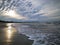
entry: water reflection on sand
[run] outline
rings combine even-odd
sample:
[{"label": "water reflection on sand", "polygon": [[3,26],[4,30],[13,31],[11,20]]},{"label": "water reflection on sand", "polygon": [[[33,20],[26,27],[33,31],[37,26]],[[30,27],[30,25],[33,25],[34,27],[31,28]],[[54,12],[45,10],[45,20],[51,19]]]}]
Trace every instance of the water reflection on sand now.
[{"label": "water reflection on sand", "polygon": [[[30,44],[34,45],[60,45],[60,25],[51,24],[41,23],[42,24],[38,23],[12,23],[14,24],[10,23],[5,23],[7,24],[2,24],[2,27],[0,23],[0,45],[2,45],[1,42],[5,42],[4,45],[11,45],[11,43],[9,42],[13,42],[13,44],[12,45],[21,45],[19,44],[24,45],[32,45]],[[31,42],[33,41],[29,41],[31,40],[34,40],[33,44]],[[30,38],[25,37],[24,35],[28,36]],[[14,35],[17,33],[18,33],[18,35]],[[19,34],[23,34],[23,36],[21,35]],[[28,41],[26,40],[28,39],[30,40]],[[14,38],[14,39],[13,40],[13,38]]]},{"label": "water reflection on sand", "polygon": [[[12,39],[14,35],[15,32],[16,34],[16,32],[15,28],[12,27],[12,23],[6,23],[5,25],[7,26],[3,26],[1,30],[2,32],[2,34],[0,36],[0,44],[1,42],[4,43],[2,42],[7,43],[3,45],[9,45],[11,43],[8,43],[14,41]],[[4,28],[3,29],[3,27],[4,27]]]},{"label": "water reflection on sand", "polygon": [[13,24],[15,23],[0,23],[0,45],[21,45],[19,44],[24,45],[31,45],[33,41],[29,40],[28,37],[22,34],[19,34],[17,30],[16,29]]},{"label": "water reflection on sand", "polygon": [[5,41],[10,42],[11,42],[13,37],[13,34],[17,31],[12,27],[12,23],[8,23],[7,26],[9,26],[5,29],[6,35],[7,40]]}]

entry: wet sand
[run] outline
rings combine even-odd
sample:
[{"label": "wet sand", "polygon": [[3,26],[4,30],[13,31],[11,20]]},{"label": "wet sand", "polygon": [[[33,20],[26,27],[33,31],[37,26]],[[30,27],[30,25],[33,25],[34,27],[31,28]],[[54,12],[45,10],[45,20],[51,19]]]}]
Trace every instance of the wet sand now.
[{"label": "wet sand", "polygon": [[[4,23],[6,24],[2,23],[0,25],[0,45],[60,45],[60,25],[52,24],[54,23],[49,24],[43,23],[13,23],[12,25],[9,23]],[[7,25],[7,26],[6,27],[6,25]],[[32,42],[32,40],[33,40],[33,41]]]},{"label": "wet sand", "polygon": [[[11,35],[13,35],[11,39],[7,39],[6,34],[5,36],[6,32],[5,34],[6,29],[5,28],[9,27],[5,25],[8,23],[0,23],[0,45],[32,45],[33,41],[28,39],[28,37],[22,34],[18,34],[17,30],[16,32],[13,32],[15,33]],[[12,30],[13,30],[13,29],[12,28]],[[9,36],[9,35],[8,34],[8,36]]]}]

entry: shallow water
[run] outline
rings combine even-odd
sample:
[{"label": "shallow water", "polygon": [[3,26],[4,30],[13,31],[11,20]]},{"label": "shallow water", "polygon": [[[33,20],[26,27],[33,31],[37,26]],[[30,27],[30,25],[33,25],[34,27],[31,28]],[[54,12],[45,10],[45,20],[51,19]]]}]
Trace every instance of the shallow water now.
[{"label": "shallow water", "polygon": [[[0,23],[0,45],[21,45],[19,44],[24,45],[60,45],[60,23],[59,25],[53,24],[39,23]],[[32,41],[29,41],[32,40],[33,40],[33,44]],[[21,34],[22,34],[22,35],[21,36]],[[26,36],[27,36],[27,37],[26,38]],[[28,37],[30,38],[27,38]],[[28,39],[29,39],[29,40],[28,40]]]},{"label": "shallow water", "polygon": [[14,24],[15,28],[17,29],[19,33],[23,34],[29,37],[30,40],[34,40],[33,44],[31,45],[60,45],[60,28],[59,30],[60,26],[60,25],[51,24],[41,23],[42,24],[38,23],[24,23],[20,24],[22,23],[16,23],[18,24]]},{"label": "shallow water", "polygon": [[15,23],[0,23],[0,45],[31,45],[32,43],[32,41],[28,39],[28,37],[22,34],[19,34],[18,32],[13,25]]}]

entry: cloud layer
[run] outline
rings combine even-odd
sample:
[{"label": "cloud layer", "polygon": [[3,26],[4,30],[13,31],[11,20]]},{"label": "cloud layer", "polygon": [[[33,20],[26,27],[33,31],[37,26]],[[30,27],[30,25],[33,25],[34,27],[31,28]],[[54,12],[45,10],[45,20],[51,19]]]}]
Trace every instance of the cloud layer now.
[{"label": "cloud layer", "polygon": [[[15,21],[18,20],[19,21],[23,20],[24,21],[42,21],[55,20],[59,20],[60,18],[60,0],[0,0],[0,20],[4,20],[13,21],[11,20]],[[16,12],[19,16],[22,16],[19,18],[21,18],[21,19],[19,19],[6,16],[6,15],[3,13],[7,11],[8,12],[9,11],[12,10]],[[4,17],[4,19],[1,18]],[[21,17],[25,17],[23,18],[22,18]]]}]

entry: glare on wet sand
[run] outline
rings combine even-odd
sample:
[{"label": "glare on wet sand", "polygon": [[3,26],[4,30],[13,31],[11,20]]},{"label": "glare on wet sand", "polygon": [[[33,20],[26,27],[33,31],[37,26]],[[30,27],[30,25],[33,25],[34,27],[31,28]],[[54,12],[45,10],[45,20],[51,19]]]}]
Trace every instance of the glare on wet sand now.
[{"label": "glare on wet sand", "polygon": [[8,23],[7,25],[6,23],[7,27],[5,30],[4,28],[6,36],[6,40],[7,42],[11,42],[12,40],[11,39],[13,38],[13,34],[17,31],[12,27],[12,23]]}]

